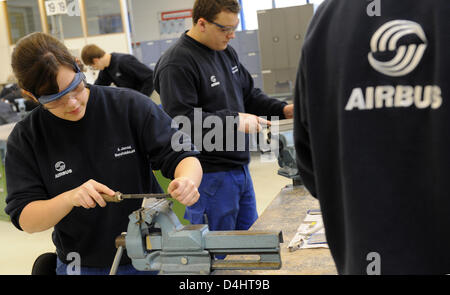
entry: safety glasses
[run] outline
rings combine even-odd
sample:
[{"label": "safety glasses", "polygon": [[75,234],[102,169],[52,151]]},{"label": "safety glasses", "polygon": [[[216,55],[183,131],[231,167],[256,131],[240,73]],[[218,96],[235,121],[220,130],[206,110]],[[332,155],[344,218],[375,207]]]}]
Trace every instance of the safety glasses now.
[{"label": "safety glasses", "polygon": [[82,72],[78,71],[75,75],[74,79],[72,81],[67,88],[58,93],[49,95],[45,95],[37,98],[40,103],[44,105],[48,109],[53,109],[61,106],[66,104],[70,98],[76,98],[82,93],[85,88],[86,84],[86,80],[85,76]]},{"label": "safety glasses", "polygon": [[212,24],[213,24],[219,28],[221,32],[222,32],[227,35],[234,33],[237,29],[239,25],[239,23],[235,26],[226,26],[216,23],[212,21],[207,21]]}]

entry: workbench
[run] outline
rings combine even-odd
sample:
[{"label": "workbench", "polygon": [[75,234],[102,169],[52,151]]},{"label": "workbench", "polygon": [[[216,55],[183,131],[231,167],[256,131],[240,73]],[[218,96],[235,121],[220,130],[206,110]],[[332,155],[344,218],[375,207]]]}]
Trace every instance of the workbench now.
[{"label": "workbench", "polygon": [[289,185],[282,189],[249,230],[277,231],[282,230],[284,242],[280,244],[282,265],[281,270],[254,270],[250,271],[236,270],[223,270],[212,272],[216,275],[336,275],[337,271],[329,249],[322,248],[314,249],[302,249],[290,252],[287,246],[295,234],[299,226],[305,218],[308,209],[320,208],[319,203],[316,199],[311,196],[304,186],[295,186]]}]

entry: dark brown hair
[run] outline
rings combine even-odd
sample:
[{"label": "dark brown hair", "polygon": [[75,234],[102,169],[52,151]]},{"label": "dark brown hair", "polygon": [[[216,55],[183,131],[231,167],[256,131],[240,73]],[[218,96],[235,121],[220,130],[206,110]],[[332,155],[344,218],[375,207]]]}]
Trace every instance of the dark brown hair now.
[{"label": "dark brown hair", "polygon": [[22,38],[17,42],[13,52],[11,65],[18,82],[19,87],[26,91],[30,92],[36,96],[48,95],[59,92],[59,87],[56,79],[60,66],[67,66],[75,69],[75,59],[70,53],[63,43],[50,35],[44,33],[36,32],[28,35]]},{"label": "dark brown hair", "polygon": [[214,21],[219,13],[223,11],[226,11],[234,13],[240,13],[240,6],[238,0],[196,0],[194,4],[193,11],[193,22],[195,26],[200,18],[204,18],[208,21]]},{"label": "dark brown hair", "polygon": [[100,58],[104,56],[105,55],[105,51],[101,49],[101,48],[94,44],[87,44],[82,50],[81,57],[83,61],[84,64],[88,65],[92,65],[93,63],[93,59],[96,58]]}]

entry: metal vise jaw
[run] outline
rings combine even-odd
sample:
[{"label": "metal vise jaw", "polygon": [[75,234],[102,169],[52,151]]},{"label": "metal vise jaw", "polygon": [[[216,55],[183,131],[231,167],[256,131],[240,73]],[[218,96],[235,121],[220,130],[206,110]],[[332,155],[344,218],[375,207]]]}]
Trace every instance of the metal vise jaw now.
[{"label": "metal vise jaw", "polygon": [[294,136],[293,119],[286,119],[282,120],[273,122],[270,128],[270,141],[275,147],[278,143],[278,163],[280,167],[278,174],[285,177],[292,179],[294,185],[300,185],[302,184],[296,162],[296,154],[294,142]]},{"label": "metal vise jaw", "polygon": [[[126,234],[119,237],[116,241],[117,247],[121,246],[127,249],[127,254],[131,258],[133,266],[138,270],[157,270],[161,274],[209,274],[212,270],[225,269],[277,269],[281,268],[280,247],[282,240],[282,232],[240,231],[210,231],[206,224],[183,226],[171,208],[173,203],[168,200],[160,200],[148,206],[135,211],[129,216],[130,220]],[[213,258],[214,254],[227,255],[243,255],[260,256],[256,261],[247,259],[241,260],[217,260]],[[117,243],[120,239],[123,243]]]}]

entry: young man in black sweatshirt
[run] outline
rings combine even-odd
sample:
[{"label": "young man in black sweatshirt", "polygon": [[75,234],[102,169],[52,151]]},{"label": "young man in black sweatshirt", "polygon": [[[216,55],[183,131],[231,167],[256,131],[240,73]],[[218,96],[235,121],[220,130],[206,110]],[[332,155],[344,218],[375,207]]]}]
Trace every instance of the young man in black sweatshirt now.
[{"label": "young man in black sweatshirt", "polygon": [[[248,167],[250,156],[248,146],[248,132],[259,130],[266,121],[256,116],[276,116],[283,118],[292,116],[293,106],[268,97],[259,89],[255,88],[250,74],[240,62],[234,49],[227,44],[235,37],[234,33],[239,23],[238,14],[240,10],[238,2],[234,0],[196,0],[193,10],[193,27],[180,38],[160,59],[155,68],[155,89],[160,95],[163,108],[171,117],[184,116],[190,120],[194,138],[200,135],[204,140],[213,128],[205,122],[215,121],[219,125],[226,126],[229,121],[239,122],[236,133],[245,134],[245,145],[239,146],[233,135],[221,138],[215,138],[216,142],[221,141],[223,149],[218,148],[210,149],[201,143],[193,142],[201,152],[199,158],[205,173],[199,188],[200,200],[193,206],[187,208],[185,218],[194,224],[205,223],[205,214],[211,230],[247,230],[257,218],[255,195]],[[200,134],[195,133],[194,129],[200,129]]]},{"label": "young man in black sweatshirt", "polygon": [[107,53],[96,45],[94,44],[89,44],[83,48],[81,56],[84,64],[91,66],[96,70],[100,70],[98,77],[94,84],[97,85],[110,86],[112,82],[118,87],[130,88],[140,92],[147,96],[151,95],[154,89],[153,82],[153,71],[147,66],[136,59],[133,55],[117,53]]},{"label": "young man in black sweatshirt", "polygon": [[303,47],[295,98],[295,144],[301,178],[311,194],[320,200],[328,242],[339,274],[450,274],[450,213],[450,202],[448,184],[450,176],[450,140],[448,129],[450,125],[450,110],[447,101],[449,90],[450,40],[448,36],[450,7],[446,0],[401,0],[391,1],[329,0],[321,5],[312,21]]}]

